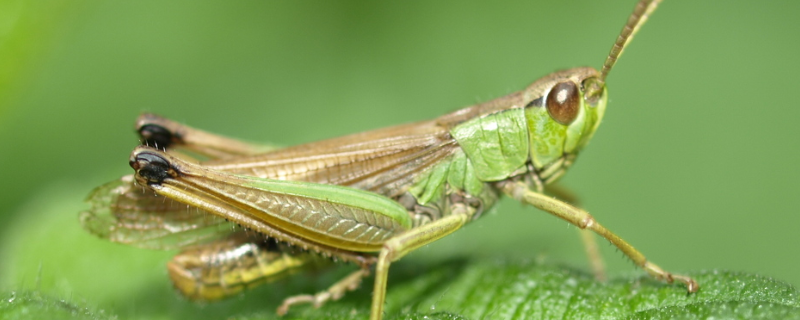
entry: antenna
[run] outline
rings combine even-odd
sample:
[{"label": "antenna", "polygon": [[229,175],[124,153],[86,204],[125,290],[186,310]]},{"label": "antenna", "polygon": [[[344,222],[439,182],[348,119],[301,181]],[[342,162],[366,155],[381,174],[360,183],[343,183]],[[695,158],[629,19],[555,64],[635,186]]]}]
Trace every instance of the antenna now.
[{"label": "antenna", "polygon": [[618,59],[622,54],[624,49],[633,38],[640,28],[647,20],[647,19],[657,7],[662,0],[642,0],[636,6],[633,12],[629,17],[627,22],[620,33],[609,54],[603,65],[599,79],[591,83],[591,87],[587,91],[587,96],[591,97],[598,96],[604,87],[606,78]]}]

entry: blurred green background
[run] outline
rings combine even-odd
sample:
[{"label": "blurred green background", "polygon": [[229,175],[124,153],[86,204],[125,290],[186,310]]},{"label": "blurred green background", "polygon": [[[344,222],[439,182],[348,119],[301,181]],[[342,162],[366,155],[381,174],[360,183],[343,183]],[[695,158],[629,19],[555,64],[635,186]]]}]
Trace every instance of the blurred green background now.
[{"label": "blurred green background", "polygon": [[[138,114],[148,110],[203,129],[245,139],[289,145],[428,118],[513,92],[552,71],[578,66],[600,66],[635,1],[530,1],[470,3],[455,1],[354,2],[294,1],[243,1],[214,3],[145,1],[128,2],[7,0],[0,2],[0,230],[0,288],[36,287],[110,306],[127,297],[107,293],[115,286],[146,288],[155,284],[169,290],[163,266],[171,253],[151,252],[107,243],[81,231],[77,218],[84,197],[94,186],[131,172],[126,159],[137,141],[131,127]],[[798,147],[800,108],[795,107],[799,68],[800,3],[790,1],[756,2],[665,1],[636,38],[609,78],[610,106],[597,136],[563,180],[597,219],[667,269],[679,271],[718,269],[753,272],[800,285],[800,194],[800,152]],[[449,256],[538,256],[588,270],[576,229],[544,213],[506,200],[489,216],[407,258],[417,264]],[[609,245],[602,246],[611,275],[627,275],[639,272]],[[144,274],[151,282],[135,283],[124,279],[129,272]],[[132,255],[140,255],[142,263],[116,262]]]}]

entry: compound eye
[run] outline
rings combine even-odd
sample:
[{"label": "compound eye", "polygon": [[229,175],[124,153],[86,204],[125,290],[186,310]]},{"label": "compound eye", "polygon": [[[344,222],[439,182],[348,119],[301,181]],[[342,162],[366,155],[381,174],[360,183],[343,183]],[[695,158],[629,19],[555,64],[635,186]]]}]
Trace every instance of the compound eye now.
[{"label": "compound eye", "polygon": [[563,125],[568,125],[574,121],[577,118],[580,106],[580,100],[579,91],[575,83],[569,81],[556,84],[550,91],[547,97],[546,103],[546,107],[550,115],[554,120]]}]

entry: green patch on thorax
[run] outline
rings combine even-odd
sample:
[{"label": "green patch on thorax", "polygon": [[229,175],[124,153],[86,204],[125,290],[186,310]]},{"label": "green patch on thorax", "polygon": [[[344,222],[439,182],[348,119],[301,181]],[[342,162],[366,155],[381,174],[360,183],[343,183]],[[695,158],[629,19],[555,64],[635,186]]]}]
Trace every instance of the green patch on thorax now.
[{"label": "green patch on thorax", "polygon": [[445,195],[454,192],[462,192],[480,199],[484,201],[484,205],[491,205],[493,201],[492,191],[485,184],[476,174],[475,168],[472,162],[463,151],[457,150],[454,154],[428,170],[422,173],[409,190],[409,191],[416,199],[419,204],[424,205],[441,201]]},{"label": "green patch on thorax", "polygon": [[471,161],[474,168],[475,176],[484,181],[499,181],[507,178],[524,167],[529,157],[528,128],[523,108],[513,108],[465,122],[453,128],[451,133]]}]

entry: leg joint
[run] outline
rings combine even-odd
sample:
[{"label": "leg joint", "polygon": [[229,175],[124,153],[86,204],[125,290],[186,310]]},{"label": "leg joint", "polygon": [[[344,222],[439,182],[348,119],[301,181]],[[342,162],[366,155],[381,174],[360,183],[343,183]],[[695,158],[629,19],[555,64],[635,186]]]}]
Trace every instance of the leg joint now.
[{"label": "leg joint", "polygon": [[591,229],[592,225],[593,227],[595,223],[595,219],[592,216],[588,215],[581,220],[578,226],[579,228],[583,229],[587,229],[587,228]]}]

